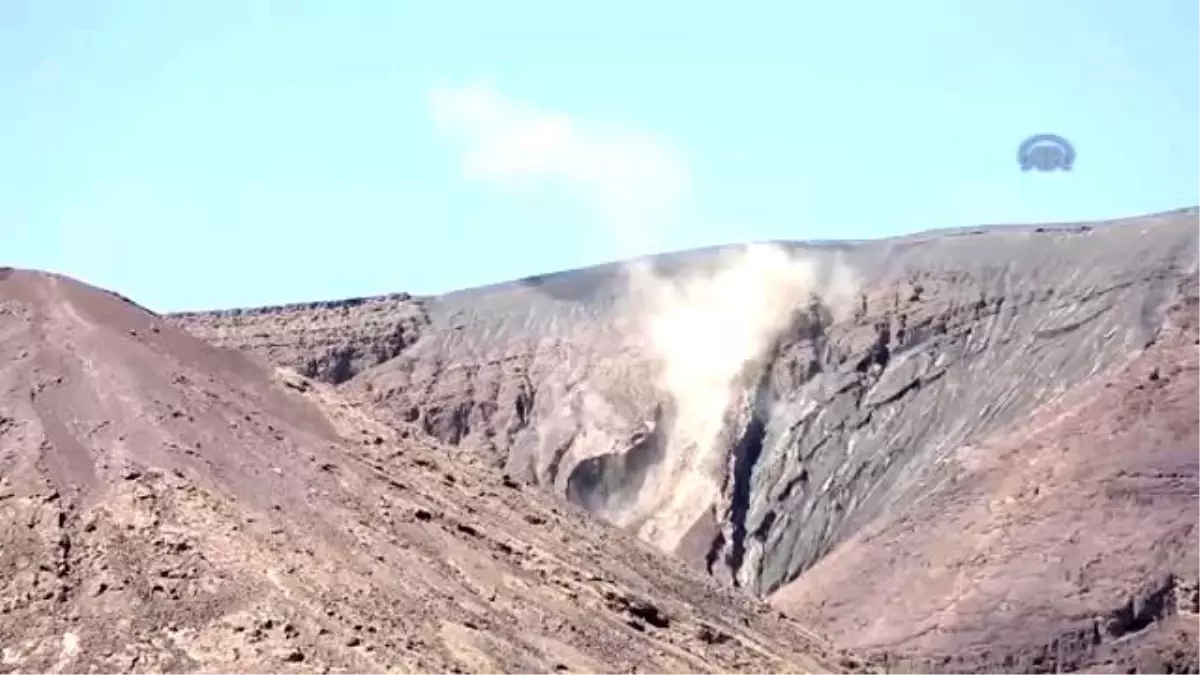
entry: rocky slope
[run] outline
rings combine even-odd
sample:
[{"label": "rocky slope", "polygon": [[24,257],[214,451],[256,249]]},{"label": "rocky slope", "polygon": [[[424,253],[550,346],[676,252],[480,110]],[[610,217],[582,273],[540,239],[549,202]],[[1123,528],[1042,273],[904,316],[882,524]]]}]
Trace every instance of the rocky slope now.
[{"label": "rocky slope", "polygon": [[[741,249],[715,249],[664,256],[639,264],[601,266],[407,302],[404,316],[421,316],[398,355],[338,381],[344,394],[394,426],[409,424],[635,532],[726,583],[764,597],[800,579],[781,596],[800,609],[838,602],[844,614],[807,613],[840,632],[877,606],[837,584],[818,597],[802,591],[805,573],[826,557],[948,489],[947,504],[969,504],[974,497],[961,482],[966,447],[1021,454],[1032,449],[1002,441],[1033,433],[1030,424],[1082,388],[1115,375],[1164,339],[1171,315],[1193,316],[1198,236],[1196,209],[1106,223],[994,228],[930,233],[889,240],[824,244],[783,243],[776,246],[807,267],[806,283],[771,307],[775,321],[763,329],[761,314],[742,311],[793,280],[789,275],[740,286],[730,306],[718,291],[684,307],[682,329],[662,348],[660,292],[745,282],[743,258]],[[1130,517],[1135,529],[1114,526],[1110,545],[1123,553],[1112,583],[1091,585],[1086,603],[1071,584],[1045,582],[1023,592],[1040,598],[1042,623],[943,621],[937,642],[908,629],[935,619],[921,583],[904,584],[893,602],[912,614],[881,613],[888,626],[861,647],[907,653],[934,665],[945,655],[995,643],[998,651],[960,663],[1032,668],[1029,655],[1077,629],[1084,612],[1116,612],[1161,578],[1182,589],[1195,582],[1195,529],[1196,500],[1194,466],[1172,455],[1171,480],[1193,487],[1161,494],[1157,482],[1127,487],[1155,517]],[[217,343],[265,352],[246,337],[261,331],[299,356],[315,338],[311,313],[295,306],[248,316],[222,313],[183,315],[173,320]],[[1048,502],[1047,509],[1107,510],[1106,472],[1080,469],[1075,496]],[[973,616],[1019,616],[1028,609],[997,592],[978,595]],[[968,576],[976,581],[1020,569],[991,549],[981,551]],[[1179,430],[1176,448],[1194,449],[1195,411],[1175,407],[1163,412]],[[738,354],[715,399],[711,380],[677,382],[677,375],[725,364],[732,350]],[[1158,462],[1156,451],[1131,431],[1126,472]],[[1052,560],[1042,577],[1077,574],[1074,560]],[[932,575],[930,568],[882,565],[878,574]],[[368,342],[353,320],[334,343]],[[1180,663],[1194,662],[1194,643]]]},{"label": "rocky slope", "polygon": [[213,347],[119,297],[58,276],[3,268],[0,272],[0,672],[268,672],[741,671],[762,672],[856,668],[855,662],[761,603],[731,593],[633,538],[567,505],[418,439],[414,428],[377,424],[325,386],[285,370],[270,371],[242,354]]},{"label": "rocky slope", "polygon": [[911,658],[913,653],[938,653],[947,658],[943,669],[1122,672],[1132,665],[1142,672],[1195,672],[1199,596],[1196,582],[1200,432],[1197,422],[1200,360],[1196,279],[1193,275],[1150,346],[1116,371],[1088,382],[1005,431],[955,451],[943,476],[927,483],[921,498],[896,506],[861,529],[771,599],[790,614],[826,626],[842,644],[877,651],[899,648],[890,658]]}]

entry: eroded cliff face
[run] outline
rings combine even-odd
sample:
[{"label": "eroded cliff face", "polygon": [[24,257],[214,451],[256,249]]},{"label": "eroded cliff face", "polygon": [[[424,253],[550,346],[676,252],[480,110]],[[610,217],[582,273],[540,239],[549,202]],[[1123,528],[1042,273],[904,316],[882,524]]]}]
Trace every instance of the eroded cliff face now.
[{"label": "eroded cliff face", "polygon": [[[383,419],[419,425],[446,444],[472,453],[640,535],[733,585],[764,596],[789,583],[871,522],[914,503],[955,475],[957,452],[1026,423],[1032,414],[1093,379],[1117,370],[1156,341],[1169,308],[1177,305],[1197,267],[1197,221],[1195,209],[1110,223],[964,230],[879,241],[814,245],[784,243],[778,248],[814,270],[800,292],[792,295],[763,343],[738,359],[727,385],[709,442],[681,441],[681,419],[693,415],[685,388],[663,386],[670,361],[647,328],[645,306],[629,264],[602,266],[408,302],[405,311],[422,317],[418,337],[378,364],[363,364],[350,379],[325,376]],[[742,249],[716,249],[661,256],[650,261],[653,276],[666,282],[719,277]],[[719,339],[741,312],[708,312],[706,321],[688,325],[680,348],[728,346]],[[210,340],[267,352],[229,329],[231,316],[181,319]],[[290,333],[269,339],[300,355],[311,338],[301,314],[292,313]],[[241,331],[272,332],[278,312],[239,318]],[[352,319],[339,331],[346,345],[372,341]]]}]

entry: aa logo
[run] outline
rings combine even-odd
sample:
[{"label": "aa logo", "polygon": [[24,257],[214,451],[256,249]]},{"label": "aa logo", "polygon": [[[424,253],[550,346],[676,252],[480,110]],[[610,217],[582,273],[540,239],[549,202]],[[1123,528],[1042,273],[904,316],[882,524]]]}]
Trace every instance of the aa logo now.
[{"label": "aa logo", "polygon": [[1040,134],[1028,138],[1021,144],[1018,155],[1018,160],[1022,171],[1033,169],[1043,172],[1049,172],[1060,169],[1064,171],[1071,171],[1076,156],[1074,149],[1068,141],[1060,136],[1052,134]]}]

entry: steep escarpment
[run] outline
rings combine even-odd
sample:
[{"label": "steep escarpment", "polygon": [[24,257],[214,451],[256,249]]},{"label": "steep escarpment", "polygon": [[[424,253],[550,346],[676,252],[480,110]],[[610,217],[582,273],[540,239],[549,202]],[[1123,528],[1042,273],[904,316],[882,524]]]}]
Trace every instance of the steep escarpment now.
[{"label": "steep escarpment", "polygon": [[[949,452],[1021,423],[1031,412],[1091,378],[1119,365],[1153,342],[1182,279],[1194,270],[1194,225],[1188,225],[1177,241],[1153,243],[1164,248],[1129,254],[1147,242],[1139,233],[1116,229],[1100,233],[1046,238],[988,242],[986,253],[962,240],[938,243],[939,251],[916,245],[912,257],[944,255],[960,262],[960,269],[942,272],[908,267],[901,278],[883,284],[853,322],[784,344],[769,369],[770,412],[761,431],[748,426],[743,436],[761,436],[755,469],[739,486],[736,473],[731,476],[730,499],[742,493],[751,495],[744,528],[735,526],[726,547],[744,547],[747,554],[729,558],[729,573],[759,593],[768,593],[806,569],[850,533],[884,513],[917,499],[939,480]],[[983,252],[971,266],[970,253]],[[748,542],[741,532],[756,533]]]},{"label": "steep escarpment", "polygon": [[[819,297],[801,311],[762,358],[748,362],[732,397],[721,438],[727,450],[723,494],[687,532],[687,556],[709,560],[714,573],[764,595],[792,579],[860,525],[921,492],[953,449],[1003,429],[1076,385],[1125,361],[1152,340],[1179,282],[1195,266],[1195,217],[1168,215],[1123,223],[1067,228],[1001,230],[834,247],[790,246],[795,254],[813,258],[840,256],[865,279],[850,317],[837,323]],[[446,325],[399,357],[348,383],[352,391],[396,420],[411,420],[450,443],[482,452],[514,473],[566,495],[568,485],[596,484],[611,495],[615,480],[587,481],[571,473],[630,476],[616,482],[626,494],[637,480],[640,458],[671,436],[673,401],[655,386],[657,365],[636,330],[626,282],[618,267],[426,300],[433,323]],[[689,265],[719,265],[720,250],[662,261],[663,274],[678,274]],[[612,502],[583,495],[576,486],[570,493],[592,505]]]},{"label": "steep escarpment", "polygon": [[[1182,299],[1197,267],[1197,217],[1194,209],[1106,223],[994,228],[932,233],[890,240],[825,244],[781,243],[775,247],[816,270],[809,293],[793,299],[778,323],[729,379],[710,444],[680,444],[680,419],[687,416],[685,392],[662,386],[669,359],[646,332],[646,306],[632,264],[611,265],[557,274],[419,300],[429,324],[397,357],[367,368],[340,386],[343,393],[393,425],[413,424],[449,444],[629,529],[731,585],[765,596],[795,581],[870,526],[925,500],[937,487],[958,481],[962,450],[1023,429],[1039,413],[1081,387],[1118,372],[1161,339],[1171,311],[1196,312]],[[739,247],[665,255],[649,261],[655,278],[671,283],[718,278],[742,255]],[[1153,575],[1184,578],[1178,559],[1133,548],[1123,564]],[[718,313],[706,324],[690,325],[686,349],[720,349],[729,328]],[[1065,634],[1077,617],[1062,588],[1044,588],[1042,613]],[[1179,541],[1166,520],[1148,519],[1137,537],[1153,542]],[[1105,590],[1115,608],[1142,591],[1126,578]],[[1043,645],[1042,635],[1027,634],[1004,643],[1015,664],[1030,644]],[[853,294],[829,279],[839,267],[853,271]],[[941,648],[904,634],[897,639],[931,655]],[[1192,500],[1185,495],[1153,507],[1176,514]],[[1007,608],[1003,595],[994,595],[984,613]],[[672,466],[673,481],[661,481],[662,466]]]}]

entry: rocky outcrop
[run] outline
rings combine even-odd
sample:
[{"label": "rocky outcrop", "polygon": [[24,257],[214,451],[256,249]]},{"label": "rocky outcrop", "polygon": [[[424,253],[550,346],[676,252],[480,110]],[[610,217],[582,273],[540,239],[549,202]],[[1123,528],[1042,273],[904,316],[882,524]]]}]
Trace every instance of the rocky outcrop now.
[{"label": "rocky outcrop", "polygon": [[393,359],[417,340],[428,321],[419,302],[404,292],[385,296],[245,309],[172,314],[172,322],[216,345],[240,348],[263,357],[269,362],[294,369],[307,377],[332,384],[345,382],[367,368]]}]

